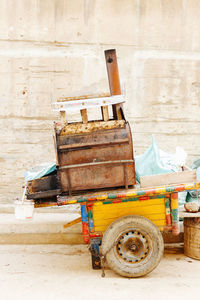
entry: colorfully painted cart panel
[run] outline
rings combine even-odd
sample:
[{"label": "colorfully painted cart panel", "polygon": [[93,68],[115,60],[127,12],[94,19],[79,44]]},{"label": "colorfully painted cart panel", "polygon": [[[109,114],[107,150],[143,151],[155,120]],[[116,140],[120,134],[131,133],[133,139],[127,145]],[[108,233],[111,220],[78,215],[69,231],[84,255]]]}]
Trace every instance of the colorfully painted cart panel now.
[{"label": "colorfully painted cart panel", "polygon": [[92,209],[94,224],[94,232],[100,232],[104,233],[109,225],[117,218],[128,215],[138,215],[143,216],[152,221],[161,231],[165,229],[166,223],[166,215],[165,202],[169,199],[162,195],[155,198],[153,197],[147,200],[142,200],[135,198],[130,199],[126,202],[115,203],[109,203],[112,201],[107,201],[107,203],[98,202],[94,204]]},{"label": "colorfully painted cart panel", "polygon": [[160,231],[172,231],[174,235],[179,233],[178,222],[178,193],[176,193],[161,195],[151,196],[129,197],[118,197],[122,194],[117,194],[115,199],[110,199],[113,195],[108,195],[109,198],[103,201],[93,201],[88,198],[89,200],[85,203],[81,205],[84,241],[88,243],[91,237],[102,237],[107,228],[111,224],[117,219],[124,216],[131,215],[135,215],[142,216],[148,219],[157,226]]}]

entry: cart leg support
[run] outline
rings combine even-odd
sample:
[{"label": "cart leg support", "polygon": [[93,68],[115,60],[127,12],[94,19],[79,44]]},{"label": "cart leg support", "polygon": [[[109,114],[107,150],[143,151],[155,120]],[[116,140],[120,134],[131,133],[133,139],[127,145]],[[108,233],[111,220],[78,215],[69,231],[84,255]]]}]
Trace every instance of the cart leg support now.
[{"label": "cart leg support", "polygon": [[90,242],[90,249],[92,261],[92,268],[95,269],[101,269],[101,260],[100,256],[99,247],[101,244],[101,240],[96,238],[97,239],[91,239]]},{"label": "cart leg support", "polygon": [[171,196],[171,206],[172,222],[172,234],[174,235],[178,235],[180,232],[179,223],[178,206],[178,193],[172,193]]}]

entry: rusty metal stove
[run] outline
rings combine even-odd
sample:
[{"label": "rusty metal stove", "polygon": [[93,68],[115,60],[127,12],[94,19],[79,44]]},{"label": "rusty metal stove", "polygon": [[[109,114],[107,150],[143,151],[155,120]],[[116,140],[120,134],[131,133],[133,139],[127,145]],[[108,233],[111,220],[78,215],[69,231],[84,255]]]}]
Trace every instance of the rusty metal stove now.
[{"label": "rusty metal stove", "polygon": [[[58,182],[57,187],[54,187],[55,194],[59,189],[60,193],[70,193],[85,190],[119,187],[127,187],[136,184],[135,169],[131,131],[129,124],[125,119],[123,109],[123,104],[124,100],[121,93],[118,69],[116,54],[115,50],[107,50],[105,53],[106,64],[110,89],[110,94],[94,96],[71,97],[59,99],[55,104],[55,108],[60,111],[61,122],[55,123],[55,147],[58,171],[57,170]],[[102,113],[102,121],[88,121],[87,110],[92,107],[100,108]],[[77,109],[81,111],[82,123],[67,123],[66,114]],[[112,105],[113,117],[109,117],[108,105]],[[38,183],[35,192],[39,191]],[[45,195],[45,190],[42,194]]]}]

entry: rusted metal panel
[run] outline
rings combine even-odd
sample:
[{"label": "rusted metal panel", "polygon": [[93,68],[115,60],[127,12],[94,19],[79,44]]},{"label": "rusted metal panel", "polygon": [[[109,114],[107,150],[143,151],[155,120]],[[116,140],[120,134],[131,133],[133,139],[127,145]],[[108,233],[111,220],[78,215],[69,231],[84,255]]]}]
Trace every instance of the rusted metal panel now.
[{"label": "rusted metal panel", "polygon": [[[115,166],[110,166],[112,165],[107,166],[103,165],[104,166],[91,166],[87,168],[80,168],[68,170],[68,173],[60,171],[61,186],[63,191],[75,191],[80,190],[97,189],[118,186],[132,185],[134,182],[134,164],[127,166],[128,171],[127,178],[128,176],[127,183],[124,182],[124,172],[123,165]],[[69,184],[68,175],[69,173],[70,179],[70,187]]]},{"label": "rusted metal panel", "polygon": [[58,173],[60,178],[61,188],[63,192],[103,188],[110,187],[134,185],[135,183],[135,177],[133,151],[132,140],[130,128],[128,123],[124,122],[124,126],[120,126],[116,128],[105,130],[98,130],[94,132],[70,135],[61,135],[57,132],[57,141],[59,164],[59,169]]},{"label": "rusted metal panel", "polygon": [[130,129],[128,123],[126,123],[123,128],[117,128],[109,130],[101,130],[93,132],[90,134],[80,134],[67,136],[63,136],[57,135],[57,144],[59,155],[59,166],[75,164],[96,162],[133,159],[132,141]]}]

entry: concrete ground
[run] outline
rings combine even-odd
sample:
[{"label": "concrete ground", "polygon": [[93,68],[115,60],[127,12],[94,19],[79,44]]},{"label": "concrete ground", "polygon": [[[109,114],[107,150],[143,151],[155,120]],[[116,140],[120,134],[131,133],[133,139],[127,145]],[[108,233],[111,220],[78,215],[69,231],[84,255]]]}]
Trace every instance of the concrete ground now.
[{"label": "concrete ground", "polygon": [[81,231],[81,224],[77,224],[69,228],[65,229],[63,225],[72,220],[80,217],[79,210],[69,211],[66,209],[50,209],[36,210],[32,220],[16,220],[13,213],[13,207],[0,207],[0,300],[21,299],[54,300],[65,299],[69,300],[78,299],[105,299],[116,300],[124,298],[145,300],[158,299],[186,299],[193,294],[198,297],[200,293],[199,281],[200,269],[200,261],[191,259],[183,255],[182,239],[182,235],[174,240],[173,236],[165,236],[164,238],[169,243],[180,243],[176,246],[172,244],[165,245],[165,254],[159,266],[150,274],[144,278],[134,279],[123,278],[117,275],[107,268],[105,278],[101,278],[101,270],[92,270],[90,255],[88,248],[83,242]]},{"label": "concrete ground", "polygon": [[151,273],[145,277],[137,279],[129,279],[118,276],[110,270],[106,269],[106,274],[105,278],[101,278],[101,270],[92,270],[91,265],[90,256],[88,252],[87,246],[81,245],[0,245],[0,300],[48,299],[46,300],[73,299],[108,299],[112,300],[131,299],[151,300],[160,299],[188,299],[194,295],[197,300],[200,294],[199,276],[200,274],[200,261],[194,260],[186,257],[182,254],[165,254],[159,266]]}]

